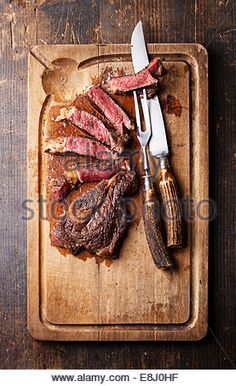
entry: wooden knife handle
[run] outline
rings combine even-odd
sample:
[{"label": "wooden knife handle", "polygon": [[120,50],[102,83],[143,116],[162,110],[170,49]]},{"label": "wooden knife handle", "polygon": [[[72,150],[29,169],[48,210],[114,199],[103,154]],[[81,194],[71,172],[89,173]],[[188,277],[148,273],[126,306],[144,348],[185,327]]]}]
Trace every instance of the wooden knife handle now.
[{"label": "wooden knife handle", "polygon": [[152,187],[144,190],[144,211],[143,216],[146,235],[147,240],[153,260],[156,266],[161,269],[169,269],[173,267],[173,265],[166,248],[164,244],[160,228],[160,210],[159,203],[155,195],[155,193]]},{"label": "wooden knife handle", "polygon": [[169,165],[168,159],[165,157],[160,157],[160,165],[158,179],[158,183],[164,210],[166,228],[167,238],[167,247],[181,247],[182,243],[182,225],[181,210],[180,203],[177,190],[176,182],[173,175]]}]

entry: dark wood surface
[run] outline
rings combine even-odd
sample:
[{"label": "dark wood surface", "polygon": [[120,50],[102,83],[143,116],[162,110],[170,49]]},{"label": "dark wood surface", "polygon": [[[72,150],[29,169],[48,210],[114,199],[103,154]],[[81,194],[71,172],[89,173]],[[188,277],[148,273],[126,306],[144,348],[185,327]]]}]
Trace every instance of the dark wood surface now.
[{"label": "dark wood surface", "polygon": [[[170,0],[166,1],[96,0],[65,1],[59,0],[14,0],[10,1],[0,0],[1,41],[0,46],[0,108],[1,136],[0,223],[0,264],[0,369],[17,368],[234,368],[236,334],[235,283],[236,236],[235,185],[236,155],[235,126],[235,78],[236,56],[235,48],[236,28],[236,0]],[[217,217],[210,223],[209,331],[205,339],[199,342],[91,343],[56,343],[35,341],[28,335],[26,317],[26,222],[23,218],[26,214],[21,204],[26,198],[27,60],[29,49],[36,44],[91,43],[129,43],[132,29],[140,18],[144,24],[145,34],[148,42],[200,42],[207,48],[209,55],[209,81],[210,103],[209,125],[210,135],[210,196],[217,208]]]}]

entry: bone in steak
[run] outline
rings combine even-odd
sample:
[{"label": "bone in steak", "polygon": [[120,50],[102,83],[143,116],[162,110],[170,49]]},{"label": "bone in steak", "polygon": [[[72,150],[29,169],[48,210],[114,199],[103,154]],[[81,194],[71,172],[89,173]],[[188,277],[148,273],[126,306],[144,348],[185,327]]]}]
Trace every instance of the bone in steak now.
[{"label": "bone in steak", "polygon": [[78,254],[81,250],[85,249],[100,256],[109,257],[114,257],[120,245],[120,243],[128,227],[127,214],[122,201],[125,195],[134,194],[136,187],[136,178],[135,173],[129,172],[120,172],[108,180],[100,182],[96,187],[83,194],[77,201],[71,204],[67,215],[64,219],[57,222],[51,233],[51,242],[56,246],[68,249],[74,254]]},{"label": "bone in steak", "polygon": [[124,150],[118,136],[114,134],[106,127],[102,121],[95,116],[83,110],[78,110],[74,105],[69,111],[66,118],[76,126],[85,131],[94,137],[101,142],[109,146],[114,150],[120,153]]},{"label": "bone in steak", "polygon": [[56,139],[51,139],[46,142],[45,147],[45,152],[48,152],[52,154],[63,154],[71,152],[82,155],[86,155],[88,157],[94,157],[98,159],[108,159],[117,158],[117,153],[116,153],[97,141],[90,138],[85,137],[81,136],[71,136],[67,137],[60,137]]},{"label": "bone in steak", "polygon": [[126,113],[122,109],[100,86],[94,86],[88,89],[88,95],[97,106],[101,109],[105,116],[112,124],[120,135],[121,135],[123,139],[127,140],[127,136],[125,133],[125,127],[132,130],[134,127],[130,119]]},{"label": "bone in steak", "polygon": [[161,62],[157,57],[151,61],[149,65],[141,71],[136,74],[132,75],[122,76],[112,78],[108,83],[110,88],[111,92],[116,93],[127,93],[131,91],[146,88],[147,92],[149,96],[153,95],[156,91],[158,83],[158,77],[164,74],[164,68]]}]

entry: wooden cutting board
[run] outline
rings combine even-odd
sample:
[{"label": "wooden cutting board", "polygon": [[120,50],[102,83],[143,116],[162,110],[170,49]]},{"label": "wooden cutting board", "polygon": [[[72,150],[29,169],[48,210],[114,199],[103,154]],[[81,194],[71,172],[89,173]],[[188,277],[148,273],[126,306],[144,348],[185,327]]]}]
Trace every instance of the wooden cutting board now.
[{"label": "wooden cutting board", "polygon": [[121,72],[132,73],[130,45],[74,45],[40,46],[34,48],[34,52],[29,54],[28,145],[28,206],[31,210],[28,225],[28,324],[31,335],[38,340],[199,340],[206,334],[207,326],[208,208],[208,106],[207,55],[205,49],[199,44],[149,44],[148,49],[150,54],[161,56],[169,73],[163,81],[160,93],[171,153],[172,166],[180,189],[185,211],[185,225],[186,247],[172,252],[178,268],[173,272],[163,272],[154,266],[147,244],[142,220],[132,225],[122,247],[119,258],[111,262],[105,260],[98,264],[93,256],[85,260],[69,255],[64,256],[55,248],[51,246],[49,238],[49,224],[45,217],[45,157],[44,153],[45,123],[50,106],[56,103],[52,97],[46,96],[50,92],[50,84],[43,88],[42,80],[45,58],[50,62],[59,58],[72,58],[82,65],[75,82],[78,92],[82,90],[108,69],[116,74]]}]

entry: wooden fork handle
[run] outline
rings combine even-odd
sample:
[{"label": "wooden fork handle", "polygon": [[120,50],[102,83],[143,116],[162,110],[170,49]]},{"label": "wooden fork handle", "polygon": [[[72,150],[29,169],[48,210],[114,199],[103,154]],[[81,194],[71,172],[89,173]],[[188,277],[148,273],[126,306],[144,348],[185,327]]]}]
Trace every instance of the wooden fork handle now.
[{"label": "wooden fork handle", "polygon": [[169,269],[173,267],[172,261],[169,256],[163,240],[160,228],[160,207],[154,191],[152,187],[148,188],[144,188],[144,208],[143,215],[146,237],[153,260],[156,266],[161,269]]},{"label": "wooden fork handle", "polygon": [[176,182],[172,173],[167,157],[160,157],[160,165],[158,179],[159,191],[160,191],[163,207],[166,227],[167,239],[167,247],[181,247],[182,243],[182,223],[180,202],[177,189]]}]

